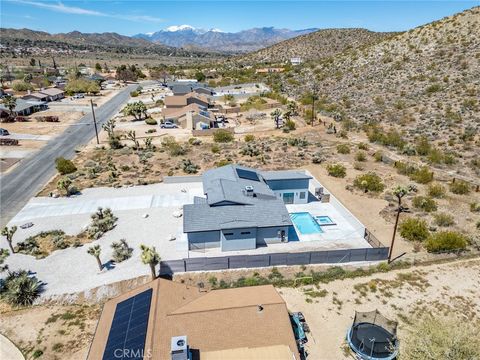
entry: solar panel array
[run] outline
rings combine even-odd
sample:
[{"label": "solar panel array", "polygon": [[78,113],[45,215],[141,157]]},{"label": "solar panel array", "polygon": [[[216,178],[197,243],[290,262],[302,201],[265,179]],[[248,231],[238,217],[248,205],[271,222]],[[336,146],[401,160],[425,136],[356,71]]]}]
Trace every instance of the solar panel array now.
[{"label": "solar panel array", "polygon": [[103,360],[134,359],[143,359],[151,302],[153,289],[149,289],[117,304],[103,357]]},{"label": "solar panel array", "polygon": [[255,181],[260,181],[256,172],[242,169],[237,168],[236,171],[239,177],[245,179]]}]

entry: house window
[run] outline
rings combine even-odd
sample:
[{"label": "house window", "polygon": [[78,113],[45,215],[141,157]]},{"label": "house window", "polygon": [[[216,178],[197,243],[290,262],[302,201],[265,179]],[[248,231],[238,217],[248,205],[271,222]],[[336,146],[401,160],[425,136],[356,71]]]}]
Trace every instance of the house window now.
[{"label": "house window", "polygon": [[251,234],[251,232],[249,231],[247,232],[241,232],[242,235]]},{"label": "house window", "polygon": [[233,235],[233,233],[224,233],[225,236],[229,236]]},{"label": "house window", "polygon": [[300,192],[300,194],[299,198],[301,199],[305,199],[305,197],[306,193],[304,192]]}]

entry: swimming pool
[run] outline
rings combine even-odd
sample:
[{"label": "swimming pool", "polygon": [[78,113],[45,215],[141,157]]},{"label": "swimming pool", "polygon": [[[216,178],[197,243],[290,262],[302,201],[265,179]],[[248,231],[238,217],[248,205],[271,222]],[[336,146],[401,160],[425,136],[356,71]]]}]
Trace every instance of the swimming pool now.
[{"label": "swimming pool", "polygon": [[310,213],[306,212],[300,212],[296,213],[290,213],[290,217],[295,226],[300,233],[305,235],[310,234],[322,233],[323,231],[320,226]]},{"label": "swimming pool", "polygon": [[315,218],[319,224],[320,225],[335,225],[335,224],[329,216],[315,216]]}]

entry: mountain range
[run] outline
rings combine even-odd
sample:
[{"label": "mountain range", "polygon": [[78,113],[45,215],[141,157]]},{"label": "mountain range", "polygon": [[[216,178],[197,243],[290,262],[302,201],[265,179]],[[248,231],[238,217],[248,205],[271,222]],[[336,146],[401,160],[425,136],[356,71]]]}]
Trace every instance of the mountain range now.
[{"label": "mountain range", "polygon": [[226,32],[216,29],[204,30],[206,29],[198,29],[189,25],[182,25],[178,26],[173,26],[153,33],[137,34],[132,37],[178,48],[198,48],[213,51],[218,51],[231,53],[246,52],[254,51],[274,44],[289,39],[314,32],[318,30],[317,28],[304,29],[300,30],[280,29],[272,27],[265,27],[248,29],[237,32]]}]

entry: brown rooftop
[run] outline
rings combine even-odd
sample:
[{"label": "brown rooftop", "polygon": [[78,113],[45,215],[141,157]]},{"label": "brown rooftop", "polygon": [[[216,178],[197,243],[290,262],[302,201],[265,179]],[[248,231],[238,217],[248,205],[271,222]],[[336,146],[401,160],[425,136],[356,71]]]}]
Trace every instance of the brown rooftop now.
[{"label": "brown rooftop", "polygon": [[39,91],[43,94],[45,94],[49,96],[53,96],[61,94],[65,93],[64,92],[63,90],[56,88],[46,88],[46,89]]},{"label": "brown rooftop", "polygon": [[[224,350],[228,360],[235,354],[254,354],[256,348],[261,352],[261,348],[276,347],[275,351],[280,354],[285,353],[287,346],[291,359],[300,359],[285,302],[272,285],[208,291],[163,279],[158,279],[111,300],[105,304],[87,360],[97,360],[102,358],[117,304],[150,288],[153,290],[145,344],[145,353],[151,349],[151,359],[171,360],[170,348],[171,338],[177,336],[187,336],[189,348],[217,360]],[[256,355],[245,359],[261,359]]]},{"label": "brown rooftop", "polygon": [[190,93],[184,95],[180,95],[166,96],[164,100],[164,102],[167,107],[172,106],[186,106],[188,103],[188,99],[191,98],[195,98],[204,102],[208,104],[208,97],[205,96],[194,92],[190,92]]}]

